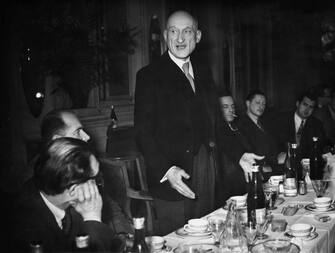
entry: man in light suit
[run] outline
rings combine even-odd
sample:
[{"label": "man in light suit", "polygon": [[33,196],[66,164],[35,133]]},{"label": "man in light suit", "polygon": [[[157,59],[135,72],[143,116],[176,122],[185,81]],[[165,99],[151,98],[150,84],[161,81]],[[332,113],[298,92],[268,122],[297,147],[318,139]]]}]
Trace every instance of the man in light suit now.
[{"label": "man in light suit", "polygon": [[166,234],[185,224],[188,218],[200,217],[213,210],[214,204],[215,171],[213,149],[215,145],[215,126],[219,109],[217,96],[214,91],[214,83],[210,69],[191,55],[201,38],[201,32],[198,28],[197,20],[187,12],[177,11],[168,17],[166,28],[163,35],[169,49],[158,60],[143,68],[137,73],[135,97],[135,113],[134,117],[137,145],[143,156],[147,167],[148,186],[153,196],[158,220],[157,234]]},{"label": "man in light suit", "polygon": [[122,251],[123,243],[109,226],[101,222],[102,214],[102,198],[98,190],[99,170],[99,163],[86,142],[73,138],[61,137],[52,141],[47,145],[43,147],[35,165],[33,184],[26,184],[17,199],[17,204],[12,211],[10,231],[10,250],[14,252],[31,252],[30,243],[39,242],[45,252],[73,252],[75,241],[75,237],[80,234],[88,234],[90,239],[90,247],[92,251],[107,252]]}]

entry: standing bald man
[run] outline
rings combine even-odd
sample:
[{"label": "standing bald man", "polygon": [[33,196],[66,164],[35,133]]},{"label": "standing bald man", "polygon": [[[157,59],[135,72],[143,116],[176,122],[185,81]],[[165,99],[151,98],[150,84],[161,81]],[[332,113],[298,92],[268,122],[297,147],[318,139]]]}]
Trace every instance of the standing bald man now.
[{"label": "standing bald man", "polygon": [[139,149],[143,155],[147,167],[148,187],[155,199],[155,205],[158,221],[157,234],[166,234],[183,225],[188,219],[202,216],[213,210],[214,202],[215,172],[213,148],[215,144],[215,124],[219,111],[218,100],[214,90],[214,83],[210,69],[205,64],[190,57],[202,35],[196,19],[188,13],[183,11],[178,11],[169,15],[163,35],[168,49],[157,61],[143,68],[137,73],[135,99],[135,120],[136,138]]}]

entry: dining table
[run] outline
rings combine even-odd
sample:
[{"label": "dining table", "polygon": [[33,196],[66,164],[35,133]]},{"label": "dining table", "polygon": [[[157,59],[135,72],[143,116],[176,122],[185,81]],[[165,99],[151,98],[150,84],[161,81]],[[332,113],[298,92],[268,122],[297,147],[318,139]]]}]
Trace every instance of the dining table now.
[{"label": "dining table", "polygon": [[[273,232],[270,224],[265,232],[269,237],[264,240],[275,239],[287,239],[299,246],[301,253],[310,252],[320,253],[335,252],[335,207],[331,211],[321,212],[313,210],[309,210],[306,206],[313,203],[313,201],[316,197],[316,195],[308,175],[306,179],[307,185],[307,193],[304,195],[299,195],[292,197],[287,197],[282,194],[278,196],[282,203],[276,205],[276,209],[269,211],[273,219],[285,219],[287,223],[286,230],[283,232]],[[196,236],[180,233],[181,228],[164,236],[167,246],[173,250],[182,244],[202,243],[205,244],[214,244],[214,240],[213,236]],[[310,224],[315,227],[316,237],[314,236],[310,238],[288,237],[286,232],[289,230],[292,225],[298,223],[305,223]],[[201,218],[207,219],[211,216],[220,216],[224,221],[228,212],[226,208],[222,207]],[[284,207],[296,205],[300,208],[293,216],[285,216],[282,211]],[[330,185],[326,194],[333,198],[332,186]],[[328,216],[328,220],[321,220],[317,219],[321,214]],[[261,240],[256,240],[253,244],[261,243]]]}]

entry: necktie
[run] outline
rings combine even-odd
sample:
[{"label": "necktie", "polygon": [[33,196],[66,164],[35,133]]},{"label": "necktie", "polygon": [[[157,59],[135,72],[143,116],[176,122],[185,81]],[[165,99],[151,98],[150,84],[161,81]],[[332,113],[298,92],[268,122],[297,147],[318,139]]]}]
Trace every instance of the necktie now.
[{"label": "necktie", "polygon": [[300,144],[300,143],[302,132],[304,125],[304,120],[302,120],[300,125],[296,134],[296,140],[298,147]]},{"label": "necktie", "polygon": [[63,230],[65,234],[69,234],[71,226],[71,219],[70,210],[68,207],[65,211],[65,215],[62,220],[62,230]]},{"label": "necktie", "polygon": [[256,124],[260,130],[261,129],[263,131],[264,131],[264,127],[263,129],[262,125],[259,120],[257,120],[257,124]]},{"label": "necktie", "polygon": [[184,73],[189,81],[194,92],[195,92],[194,80],[193,79],[189,72],[189,62],[184,63],[182,66],[182,70],[183,68]]}]

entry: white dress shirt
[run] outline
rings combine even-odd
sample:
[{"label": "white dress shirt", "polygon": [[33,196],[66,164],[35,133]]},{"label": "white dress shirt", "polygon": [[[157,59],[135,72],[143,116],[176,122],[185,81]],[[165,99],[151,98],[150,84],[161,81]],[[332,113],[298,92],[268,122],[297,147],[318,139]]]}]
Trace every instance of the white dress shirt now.
[{"label": "white dress shirt", "polygon": [[65,211],[59,208],[53,204],[40,192],[40,194],[43,200],[47,206],[54,216],[57,222],[58,226],[62,229],[62,219],[63,219],[65,215]]}]

